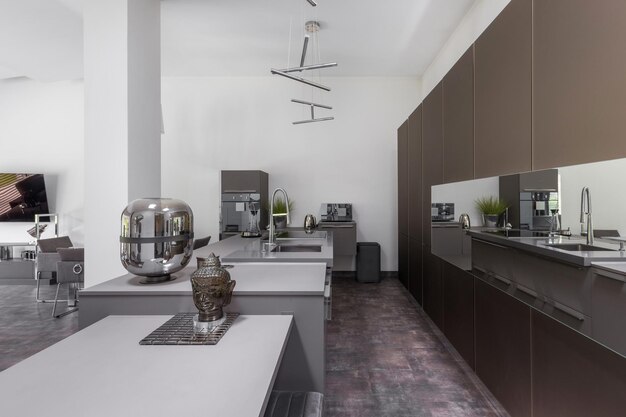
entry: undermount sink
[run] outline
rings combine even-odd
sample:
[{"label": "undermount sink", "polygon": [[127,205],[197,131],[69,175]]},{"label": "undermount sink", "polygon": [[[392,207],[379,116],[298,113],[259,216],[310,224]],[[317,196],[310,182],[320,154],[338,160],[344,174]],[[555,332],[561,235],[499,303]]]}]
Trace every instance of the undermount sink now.
[{"label": "undermount sink", "polygon": [[273,248],[271,252],[321,252],[321,245],[279,245]]},{"label": "undermount sink", "polygon": [[545,246],[569,251],[616,251],[613,249],[602,247],[589,245],[582,243],[570,243],[566,244],[550,244]]}]

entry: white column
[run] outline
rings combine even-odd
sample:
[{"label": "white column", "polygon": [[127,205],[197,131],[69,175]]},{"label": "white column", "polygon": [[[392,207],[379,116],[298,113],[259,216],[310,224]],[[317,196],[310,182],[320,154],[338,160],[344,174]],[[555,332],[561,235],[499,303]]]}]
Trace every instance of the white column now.
[{"label": "white column", "polygon": [[90,286],[126,273],[119,260],[120,214],[129,201],[142,197],[159,197],[161,188],[160,147],[160,0],[86,0],[84,7],[85,144],[85,283]]}]

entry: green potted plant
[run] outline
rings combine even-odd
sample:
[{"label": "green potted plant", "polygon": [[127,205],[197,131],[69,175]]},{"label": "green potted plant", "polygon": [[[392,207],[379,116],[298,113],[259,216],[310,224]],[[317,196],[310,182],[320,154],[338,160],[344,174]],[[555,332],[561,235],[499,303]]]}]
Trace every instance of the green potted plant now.
[{"label": "green potted plant", "polygon": [[498,219],[501,214],[504,213],[508,206],[505,201],[497,197],[490,196],[488,197],[482,197],[474,201],[478,209],[482,214],[483,220],[483,225],[487,227],[496,227],[497,225]]},{"label": "green potted plant", "polygon": [[[277,229],[283,229],[287,227],[286,221],[287,205],[284,199],[280,196],[276,196],[274,200],[274,206],[273,204],[274,212],[274,222]],[[292,211],[294,207],[294,203],[293,199],[288,201],[289,212],[293,212]]]}]

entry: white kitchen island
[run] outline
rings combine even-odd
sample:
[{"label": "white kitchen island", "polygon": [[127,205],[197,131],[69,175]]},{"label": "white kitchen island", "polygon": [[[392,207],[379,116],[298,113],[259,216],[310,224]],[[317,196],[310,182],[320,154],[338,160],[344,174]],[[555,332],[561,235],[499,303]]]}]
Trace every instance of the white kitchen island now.
[{"label": "white kitchen island", "polygon": [[0,373],[0,416],[99,417],[124,416],[207,416],[258,417],[263,415],[292,326],[292,316],[286,316],[240,315],[216,346],[143,346],[138,343],[172,316],[150,316],[110,316]]},{"label": "white kitchen island", "polygon": [[[232,279],[237,281],[231,303],[225,310],[242,314],[294,314],[294,326],[276,382],[277,389],[295,391],[309,391],[324,392],[325,374],[325,311],[326,263],[258,262],[243,263],[233,263],[233,268],[229,270]],[[109,315],[127,315],[172,314],[196,311],[192,298],[190,275],[195,269],[195,265],[174,274],[177,278],[172,281],[147,285],[139,283],[140,277],[127,274],[85,289],[80,292],[79,324],[84,328]]]}]

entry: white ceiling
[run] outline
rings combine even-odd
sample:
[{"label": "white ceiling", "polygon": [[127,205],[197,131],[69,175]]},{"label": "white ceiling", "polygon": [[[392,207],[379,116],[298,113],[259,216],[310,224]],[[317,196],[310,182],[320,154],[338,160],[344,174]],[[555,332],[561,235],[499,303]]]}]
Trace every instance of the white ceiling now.
[{"label": "white ceiling", "polygon": [[[318,6],[313,8],[304,0],[162,0],[162,71],[164,76],[248,76],[269,75],[269,68],[279,68],[297,64],[301,54],[305,20],[318,20],[322,27],[318,35],[320,57],[322,62],[333,61],[340,63],[338,68],[324,70],[324,75],[359,76],[419,76],[423,73],[472,5],[475,0],[400,0],[386,1],[364,0],[317,0]],[[81,11],[84,0],[0,0],[0,38],[9,42],[0,42],[0,78],[23,76],[44,81],[80,78],[82,74],[82,24]],[[308,55],[311,59],[316,51],[310,46]]]}]

